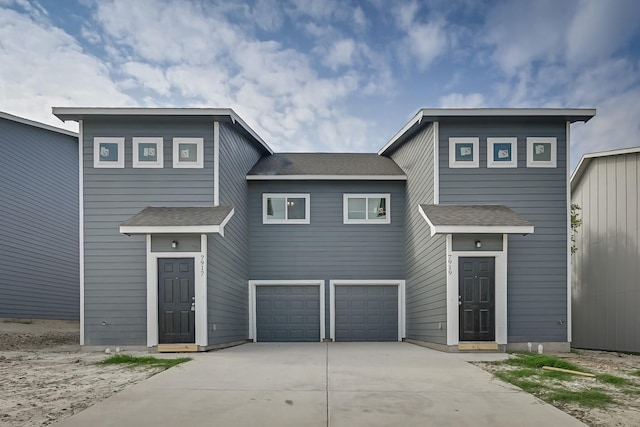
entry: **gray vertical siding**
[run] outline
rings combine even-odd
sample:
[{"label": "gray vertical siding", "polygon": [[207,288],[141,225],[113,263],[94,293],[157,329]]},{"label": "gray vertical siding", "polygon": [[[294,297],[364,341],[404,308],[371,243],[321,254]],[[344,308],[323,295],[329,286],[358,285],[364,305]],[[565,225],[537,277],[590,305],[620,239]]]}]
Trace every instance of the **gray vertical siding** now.
[{"label": "gray vertical siding", "polygon": [[[212,345],[248,339],[248,282],[249,278],[248,189],[246,174],[260,158],[261,154],[256,148],[227,124],[220,123],[220,204],[234,206],[234,215],[225,228],[225,236],[209,235],[208,244],[208,294],[209,344]],[[213,331],[213,324],[217,326]]]},{"label": "gray vertical siding", "polygon": [[79,319],[78,209],[78,151],[77,138],[67,135],[0,118],[0,234],[2,241],[0,248],[0,317],[66,319]]},{"label": "gray vertical siding", "polygon": [[640,229],[639,207],[640,193],[640,155],[635,153],[596,158],[592,160],[572,194],[572,202],[580,205],[583,223],[576,237],[577,252],[572,255],[573,265],[572,319],[573,333],[573,347],[630,352],[640,352],[640,289],[639,285],[640,269],[639,255]]},{"label": "gray vertical siding", "polygon": [[[520,121],[505,119],[487,123],[483,120],[459,122],[441,122],[439,143],[440,159],[440,203],[481,204],[503,204],[531,222],[535,227],[535,233],[527,236],[511,235],[509,239],[508,256],[508,342],[515,343],[532,341],[567,342],[567,240],[566,233],[567,221],[566,202],[566,129],[564,121],[536,120]],[[480,167],[469,169],[449,169],[449,137],[480,137]],[[557,168],[526,168],[526,137],[548,136],[557,138]],[[501,169],[487,168],[487,137],[517,137],[518,149],[518,168]]]},{"label": "gray vertical siding", "polygon": [[[249,181],[250,259],[250,279],[255,280],[325,280],[325,329],[329,334],[329,280],[336,279],[364,280],[369,279],[404,279],[404,248],[403,244],[405,217],[405,181]],[[310,193],[310,224],[262,224],[262,193]],[[391,198],[391,224],[343,224],[343,193],[389,193]]]},{"label": "gray vertical siding", "polygon": [[[85,280],[85,345],[146,345],[146,249],[145,236],[126,236],[119,233],[119,224],[148,206],[211,206],[213,202],[213,125],[210,119],[173,119],[165,117],[156,119],[94,119],[84,121],[84,206]],[[98,169],[93,167],[93,140],[95,136],[125,137],[125,169]],[[132,137],[146,137],[162,136],[164,140],[164,168],[158,169],[132,168]],[[204,137],[204,169],[173,169],[172,137]]]},{"label": "gray vertical siding", "polygon": [[445,238],[439,235],[431,237],[428,225],[419,212],[418,204],[433,203],[434,185],[433,156],[434,146],[434,126],[431,124],[402,145],[399,149],[391,154],[391,158],[404,170],[407,176],[406,195],[406,220],[404,249],[406,261],[406,326],[407,338],[423,341],[446,344],[446,287]]}]

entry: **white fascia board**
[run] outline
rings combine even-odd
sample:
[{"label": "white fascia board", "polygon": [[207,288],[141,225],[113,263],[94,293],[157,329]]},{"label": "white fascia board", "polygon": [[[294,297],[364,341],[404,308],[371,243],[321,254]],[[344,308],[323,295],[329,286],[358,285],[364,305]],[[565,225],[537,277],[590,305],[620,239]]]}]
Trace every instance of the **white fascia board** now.
[{"label": "white fascia board", "polygon": [[383,148],[378,151],[377,155],[382,155],[392,146],[400,139],[414,126],[421,123],[423,114],[422,111],[424,110],[420,110],[402,129],[395,134]]},{"label": "white fascia board", "polygon": [[423,119],[429,122],[434,122],[445,117],[560,117],[567,117],[571,122],[578,121],[587,121],[596,115],[596,109],[583,109],[547,108],[489,108],[463,109],[454,108],[450,109],[422,109],[397,133],[390,140],[377,154],[382,155],[407,133],[415,125],[421,123]]},{"label": "white fascia board", "polygon": [[419,212],[428,224],[430,228],[432,237],[436,234],[435,227],[426,214],[423,209],[421,205],[418,205]]},{"label": "white fascia board", "polygon": [[431,226],[432,228],[432,234],[460,234],[483,233],[506,234],[520,234],[525,235],[534,233],[534,226],[476,226],[478,225],[470,226],[452,226],[448,225],[438,226]]},{"label": "white fascia board", "polygon": [[580,160],[576,168],[573,172],[570,178],[571,187],[572,191],[578,183],[591,162],[593,158],[608,157],[606,156],[622,155],[638,153],[640,152],[640,147],[634,147],[630,148],[620,149],[601,152],[589,153],[583,155]]},{"label": "white fascia board", "polygon": [[420,205],[418,207],[421,215],[427,222],[431,230],[431,236],[438,234],[470,234],[475,233],[508,234],[534,234],[534,226],[479,226],[475,225],[471,226],[435,225],[432,223]]},{"label": "white fascia board", "polygon": [[0,112],[0,118],[23,124],[42,129],[70,136],[77,138],[79,137],[79,133],[49,125],[10,114],[4,112]]},{"label": "white fascia board", "polygon": [[174,233],[178,234],[183,233],[195,233],[199,234],[216,233],[221,233],[221,226],[215,225],[211,225],[207,226],[120,226],[119,230],[121,234],[165,234]]},{"label": "white fascia board", "polygon": [[375,181],[384,180],[400,181],[407,180],[407,175],[247,175],[246,180],[377,180]]},{"label": "white fascia board", "polygon": [[115,116],[119,115],[128,116],[208,116],[212,117],[226,116],[230,118],[234,124],[237,123],[256,141],[266,150],[273,155],[273,151],[259,135],[250,127],[230,108],[141,108],[135,107],[131,108],[105,107],[52,107],[52,113],[62,121],[76,121],[88,116]]},{"label": "white fascia board", "polygon": [[567,117],[572,121],[586,121],[596,115],[596,109],[578,108],[480,108],[476,108],[464,109],[453,108],[451,109],[421,109],[422,117],[427,117],[428,121],[434,121],[435,118],[442,117],[525,117]]},{"label": "white fascia board", "polygon": [[207,234],[217,233],[224,236],[224,228],[234,214],[234,209],[232,209],[225,219],[218,225],[179,226],[119,226],[119,233],[128,235],[135,234],[177,234],[184,233]]}]

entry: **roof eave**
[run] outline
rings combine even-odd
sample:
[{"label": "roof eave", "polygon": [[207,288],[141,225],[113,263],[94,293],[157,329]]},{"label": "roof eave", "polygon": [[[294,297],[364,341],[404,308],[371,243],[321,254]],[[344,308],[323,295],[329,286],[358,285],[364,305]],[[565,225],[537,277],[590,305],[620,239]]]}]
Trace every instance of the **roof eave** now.
[{"label": "roof eave", "polygon": [[573,191],[580,181],[582,177],[588,168],[592,160],[596,158],[629,154],[640,153],[640,147],[632,147],[628,148],[583,154],[577,166],[573,172],[570,178],[571,190]]},{"label": "roof eave", "polygon": [[375,181],[389,180],[390,181],[407,181],[407,175],[247,175],[245,179],[252,181],[287,180],[352,180]]},{"label": "roof eave", "polygon": [[46,124],[28,119],[3,112],[0,112],[0,118],[27,125],[46,130],[70,136],[77,138],[79,134],[75,132]]},{"label": "roof eave", "polygon": [[80,121],[87,117],[108,116],[138,116],[157,117],[161,116],[188,117],[228,117],[234,124],[238,123],[243,130],[256,142],[270,154],[274,152],[259,135],[237,115],[233,109],[227,108],[164,108],[114,107],[53,107],[51,112],[63,122],[70,121]]},{"label": "roof eave", "polygon": [[476,225],[470,226],[448,225],[438,225],[434,226],[430,226],[431,230],[431,236],[438,234],[477,234],[475,233],[484,234],[520,234],[525,235],[534,233],[534,226],[486,226]]},{"label": "roof eave", "polygon": [[577,109],[555,108],[489,108],[463,109],[421,109],[399,132],[395,134],[385,146],[377,152],[381,155],[387,154],[408,138],[423,122],[430,123],[438,121],[443,118],[462,117],[538,117],[561,118],[572,123],[577,122],[586,122],[596,115],[596,109]]}]

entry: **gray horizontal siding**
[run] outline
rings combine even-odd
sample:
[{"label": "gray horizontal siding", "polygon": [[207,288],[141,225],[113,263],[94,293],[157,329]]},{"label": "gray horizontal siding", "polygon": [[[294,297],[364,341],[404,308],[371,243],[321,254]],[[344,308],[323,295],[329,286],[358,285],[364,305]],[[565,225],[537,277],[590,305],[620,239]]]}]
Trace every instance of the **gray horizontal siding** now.
[{"label": "gray horizontal siding", "polygon": [[[254,280],[326,280],[325,301],[329,301],[328,279],[404,279],[404,248],[405,200],[404,193],[405,183],[401,181],[371,181],[367,182],[335,181],[326,182],[308,181],[291,182],[287,181],[249,181],[250,259],[250,278]],[[310,224],[262,224],[262,193],[310,193]],[[390,224],[343,224],[343,193],[389,193],[391,198]],[[329,304],[325,306],[325,331],[329,332]]]},{"label": "gray horizontal siding", "polygon": [[[508,120],[485,123],[479,120],[466,123],[440,123],[440,203],[483,204],[502,204],[512,209],[535,226],[535,233],[527,236],[513,235],[509,237],[508,258],[508,342],[544,341],[553,342],[567,342],[567,241],[566,232],[567,222],[566,203],[566,129],[564,121],[522,121]],[[480,168],[464,169],[449,169],[449,141],[450,137],[480,137]],[[547,136],[557,138],[557,168],[526,168],[526,137]],[[487,168],[487,137],[516,137],[518,146],[518,167],[506,169]]]},{"label": "gray horizontal siding", "polygon": [[406,267],[406,324],[407,338],[423,341],[446,344],[446,290],[445,239],[441,236],[431,236],[428,225],[417,209],[420,204],[433,203],[434,197],[434,126],[430,125],[401,146],[398,150],[391,154],[392,159],[404,170],[407,176],[406,199],[405,257]]},{"label": "gray horizontal siding", "polygon": [[216,323],[216,330],[209,328],[209,344],[212,345],[248,339],[248,282],[249,278],[248,189],[246,174],[260,158],[260,153],[243,137],[234,131],[229,125],[220,124],[220,204],[234,206],[234,215],[225,228],[225,236],[213,235],[209,236],[208,276],[209,280],[208,307],[209,324]]},{"label": "gray horizontal siding", "polygon": [[[85,285],[85,345],[146,345],[146,245],[144,236],[127,236],[119,234],[119,224],[148,206],[213,206],[213,123],[207,120],[161,119],[120,120],[86,120],[83,125],[84,203]],[[93,139],[97,136],[125,138],[125,167],[121,169],[97,169],[93,167]],[[132,137],[159,137],[164,137],[164,168],[154,169],[132,168]],[[173,169],[173,137],[204,137],[204,169]]]},{"label": "gray horizontal siding", "polygon": [[[403,245],[404,231],[404,182],[347,182],[343,181],[321,182],[302,181],[298,182],[252,182],[250,184],[249,205],[250,233],[250,277],[256,280],[279,279],[401,279],[404,275]],[[311,224],[262,224],[262,193],[309,193]],[[391,193],[391,224],[343,224],[343,193]]]},{"label": "gray horizontal siding", "polygon": [[78,151],[77,138],[4,119],[0,119],[0,231],[3,240],[0,246],[0,263],[2,267],[0,278],[0,317],[66,319],[79,319],[78,207]]},{"label": "gray horizontal siding", "polygon": [[583,222],[577,233],[575,243],[578,250],[572,257],[573,263],[572,321],[573,331],[573,346],[583,348],[630,352],[640,352],[640,312],[637,307],[640,301],[640,288],[637,281],[640,276],[639,254],[640,230],[639,202],[640,198],[640,155],[635,153],[593,159],[572,195],[572,201],[581,207],[580,214]]}]

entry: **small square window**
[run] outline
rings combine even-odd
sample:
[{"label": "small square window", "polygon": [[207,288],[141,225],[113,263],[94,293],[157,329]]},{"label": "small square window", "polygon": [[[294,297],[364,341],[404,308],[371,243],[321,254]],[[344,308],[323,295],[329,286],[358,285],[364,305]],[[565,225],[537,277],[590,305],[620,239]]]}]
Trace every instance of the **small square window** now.
[{"label": "small square window", "polygon": [[94,168],[124,168],[124,138],[110,137],[94,137]]},{"label": "small square window", "polygon": [[356,224],[379,223],[386,224],[390,223],[390,194],[343,194],[343,223],[348,224]]},{"label": "small square window", "polygon": [[133,168],[163,168],[163,137],[133,137]]},{"label": "small square window", "polygon": [[285,223],[310,224],[310,194],[263,194],[263,224],[283,224]]},{"label": "small square window", "polygon": [[532,167],[555,168],[557,164],[557,139],[554,137],[527,137],[527,167]]},{"label": "small square window", "polygon": [[494,168],[516,168],[518,159],[517,152],[517,138],[513,137],[507,137],[505,138],[487,138],[487,167]]},{"label": "small square window", "polygon": [[449,168],[479,168],[479,138],[458,137],[453,139],[453,137],[449,139]]},{"label": "small square window", "polygon": [[173,168],[203,168],[203,138],[173,138]]}]

